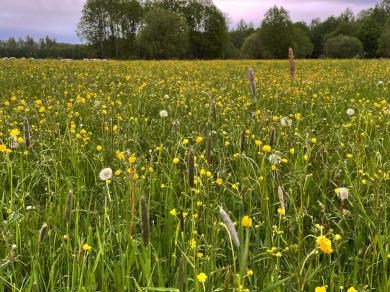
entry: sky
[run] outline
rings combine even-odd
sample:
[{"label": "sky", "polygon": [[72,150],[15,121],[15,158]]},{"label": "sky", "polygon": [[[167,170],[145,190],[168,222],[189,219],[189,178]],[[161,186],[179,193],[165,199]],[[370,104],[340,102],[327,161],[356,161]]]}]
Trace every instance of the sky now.
[{"label": "sky", "polygon": [[[0,0],[1,4],[0,13],[0,39],[6,39],[11,36],[18,38],[28,35],[38,39],[47,35],[54,37],[59,41],[73,43],[79,43],[80,41],[75,32],[80,17],[83,4],[86,0]],[[297,21],[303,20],[309,22],[314,18],[318,18],[324,19],[331,15],[338,15],[347,8],[349,8],[356,13],[364,9],[374,6],[380,0],[316,0],[312,1],[306,0],[279,0],[275,1],[265,0],[214,0],[215,5],[221,9],[229,18],[230,22],[230,27],[234,27],[238,23],[241,18],[258,26],[267,10],[274,5],[282,6],[287,9],[290,13],[292,20]]]}]

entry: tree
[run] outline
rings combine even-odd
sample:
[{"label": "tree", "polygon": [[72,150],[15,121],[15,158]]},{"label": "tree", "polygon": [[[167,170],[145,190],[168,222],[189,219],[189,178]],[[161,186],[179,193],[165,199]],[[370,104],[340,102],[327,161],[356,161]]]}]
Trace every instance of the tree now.
[{"label": "tree", "polygon": [[317,58],[321,56],[324,52],[324,50],[325,36],[335,30],[338,24],[339,24],[339,20],[336,17],[332,16],[327,18],[324,22],[321,22],[319,18],[312,20],[312,21],[310,25],[310,38],[313,44],[313,50],[312,57]]},{"label": "tree", "polygon": [[388,19],[386,23],[382,33],[378,41],[378,49],[377,51],[378,55],[382,56],[383,57],[390,57],[390,19]]},{"label": "tree", "polygon": [[[135,43],[136,35],[141,23],[143,12],[142,8],[139,2],[135,0],[87,0],[83,7],[82,16],[78,25],[77,33],[80,38],[95,46],[99,49],[101,57],[115,57],[117,58],[123,55],[129,56],[129,52],[124,50],[131,50],[135,51]],[[123,48],[121,51],[121,44]]]},{"label": "tree", "polygon": [[265,18],[262,22],[261,29],[261,38],[264,45],[265,57],[272,58],[285,58],[292,41],[293,26],[288,13],[283,7],[274,6],[265,14]]},{"label": "tree", "polygon": [[171,58],[179,58],[185,55],[188,45],[188,29],[184,18],[180,14],[162,9],[154,8],[149,11],[145,16],[145,25],[140,35],[140,47],[142,56],[148,58],[164,59]]},{"label": "tree", "polygon": [[255,30],[252,23],[248,24],[242,19],[241,19],[236,28],[230,32],[229,33],[230,39],[233,44],[237,49],[241,48],[246,38],[254,33],[256,31]]},{"label": "tree", "polygon": [[373,17],[371,16],[367,16],[360,20],[360,23],[358,32],[358,36],[360,40],[362,43],[365,55],[365,56],[370,57],[375,57],[377,53],[378,47],[378,39],[379,39],[381,35],[381,31],[380,27]]},{"label": "tree", "polygon": [[256,31],[258,32],[253,33],[245,39],[241,48],[242,55],[244,58],[253,59],[259,59],[263,57],[263,48],[260,31]]},{"label": "tree", "polygon": [[363,47],[359,39],[349,36],[339,35],[328,39],[325,44],[325,49],[327,57],[338,58],[351,58],[359,56],[363,53]]},{"label": "tree", "polygon": [[313,45],[310,39],[309,34],[309,28],[306,24],[301,22],[298,22],[293,24],[293,31],[292,46],[294,50],[295,56],[299,58],[306,58],[311,56],[313,51]]}]

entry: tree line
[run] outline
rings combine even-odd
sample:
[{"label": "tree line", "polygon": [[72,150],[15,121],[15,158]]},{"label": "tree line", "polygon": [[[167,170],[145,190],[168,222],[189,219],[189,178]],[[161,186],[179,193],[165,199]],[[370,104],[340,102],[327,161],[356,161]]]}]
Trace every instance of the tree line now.
[{"label": "tree line", "polygon": [[184,59],[271,58],[285,58],[289,47],[293,48],[297,58],[319,58],[323,57],[340,58],[363,57],[370,58],[390,56],[390,0],[385,0],[371,8],[362,11],[356,15],[349,9],[337,16],[331,16],[323,21],[317,18],[308,23],[292,21],[287,10],[282,7],[275,6],[269,9],[258,27],[241,20],[237,26],[229,31],[227,17],[209,0],[87,0],[83,8],[81,18],[77,28],[77,34],[84,43],[79,45],[60,43],[49,37],[36,41],[30,37],[16,40],[12,38],[0,42],[0,57],[70,58],[155,59]]}]

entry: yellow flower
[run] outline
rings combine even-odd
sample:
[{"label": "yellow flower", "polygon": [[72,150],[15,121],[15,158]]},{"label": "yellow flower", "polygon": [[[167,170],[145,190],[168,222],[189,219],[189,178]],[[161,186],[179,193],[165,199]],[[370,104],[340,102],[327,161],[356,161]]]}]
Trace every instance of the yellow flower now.
[{"label": "yellow flower", "polygon": [[309,156],[305,154],[303,158],[306,162],[307,161],[309,160]]},{"label": "yellow flower", "polygon": [[203,141],[203,137],[201,136],[197,136],[195,141],[197,142],[195,143],[201,143]]},{"label": "yellow flower", "polygon": [[250,228],[252,225],[252,219],[248,216],[244,216],[242,219],[241,223],[243,227],[248,228]]},{"label": "yellow flower", "polygon": [[285,215],[285,210],[282,208],[278,208],[277,211],[279,215]]},{"label": "yellow flower", "polygon": [[316,243],[317,245],[324,253],[329,254],[333,252],[332,246],[331,245],[331,241],[327,238],[324,236],[322,235],[316,238]]},{"label": "yellow flower", "polygon": [[353,287],[351,287],[347,289],[347,292],[357,292],[357,290]]},{"label": "yellow flower", "polygon": [[175,157],[173,160],[173,164],[178,164],[180,162],[179,158]]},{"label": "yellow flower", "polygon": [[311,138],[311,142],[314,143],[318,142],[317,141],[317,139],[315,138]]},{"label": "yellow flower", "polygon": [[322,287],[317,287],[315,288],[315,292],[326,292],[326,286],[320,286]]},{"label": "yellow flower", "polygon": [[293,148],[292,147],[289,151],[291,155],[294,155],[295,153],[295,149]]},{"label": "yellow flower", "polygon": [[282,253],[281,252],[277,252],[275,255],[275,256],[280,258],[281,256],[282,258]]},{"label": "yellow flower", "polygon": [[197,276],[197,279],[199,283],[204,283],[206,281],[207,277],[207,276],[206,274],[202,272],[203,273],[199,273]]},{"label": "yellow flower", "polygon": [[335,240],[338,241],[340,241],[342,238],[340,234],[336,234],[335,236]]},{"label": "yellow flower", "polygon": [[85,243],[82,247],[83,251],[88,252],[91,250],[91,246],[89,245],[87,244],[89,243]]},{"label": "yellow flower", "polygon": [[134,164],[136,161],[136,157],[134,155],[130,155],[128,159],[129,163]]},{"label": "yellow flower", "polygon": [[266,153],[270,153],[272,151],[272,147],[268,145],[264,145],[262,148],[262,151]]},{"label": "yellow flower", "polygon": [[173,209],[169,212],[172,216],[176,216],[177,213],[175,208]]},{"label": "yellow flower", "polygon": [[196,240],[195,239],[191,239],[190,242],[191,248],[194,249],[196,248],[197,244]]},{"label": "yellow flower", "polygon": [[17,140],[18,143],[20,144],[24,143],[24,139],[22,137],[18,137]]},{"label": "yellow flower", "polygon": [[46,108],[43,106],[42,106],[39,108],[39,112],[42,113],[46,112]]},{"label": "yellow flower", "polygon": [[199,252],[198,251],[197,256],[199,258],[201,258],[205,255],[203,253]]},{"label": "yellow flower", "polygon": [[2,144],[0,144],[0,152],[4,153],[8,150],[7,149],[6,145]]},{"label": "yellow flower", "polygon": [[296,113],[294,116],[296,120],[300,120],[301,118],[301,114],[300,113]]},{"label": "yellow flower", "polygon": [[20,133],[20,132],[16,127],[14,130],[13,128],[10,132],[10,135],[13,137],[15,137],[19,135]]},{"label": "yellow flower", "polygon": [[116,153],[116,155],[117,159],[122,161],[122,159],[123,161],[125,157],[123,152],[117,150]]},{"label": "yellow flower", "polygon": [[260,146],[262,143],[262,141],[260,140],[255,140],[255,142],[256,146]]},{"label": "yellow flower", "polygon": [[97,145],[96,148],[96,149],[98,152],[102,151],[103,147],[101,145]]},{"label": "yellow flower", "polygon": [[247,271],[247,276],[249,277],[253,276],[254,273],[253,270],[249,269]]},{"label": "yellow flower", "polygon": [[115,176],[118,176],[123,172],[119,169],[114,172]]},{"label": "yellow flower", "polygon": [[182,144],[185,145],[189,143],[189,140],[185,138],[185,139],[182,140]]},{"label": "yellow flower", "polygon": [[216,183],[218,185],[222,185],[223,184],[223,180],[221,178],[217,178]]}]

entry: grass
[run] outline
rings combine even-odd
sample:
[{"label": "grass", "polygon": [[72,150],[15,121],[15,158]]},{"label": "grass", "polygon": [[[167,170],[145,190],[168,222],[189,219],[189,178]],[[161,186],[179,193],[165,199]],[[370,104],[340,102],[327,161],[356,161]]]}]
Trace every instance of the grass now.
[{"label": "grass", "polygon": [[[296,79],[291,81],[287,61],[226,61],[106,62],[16,60],[0,62],[0,215],[0,291],[315,291],[347,291],[390,291],[390,231],[389,221],[390,155],[389,60],[323,61],[297,61]],[[220,216],[221,206],[234,223],[240,244],[234,242],[227,221]],[[254,101],[247,73],[248,65],[253,69],[258,103]],[[98,176],[103,168],[111,168],[115,174],[111,180],[103,181]],[[348,189],[348,198],[342,203],[338,196],[342,187]],[[160,117],[161,110],[168,111],[168,117]],[[347,115],[347,109],[354,109],[354,115]],[[286,205],[282,211],[281,195]],[[31,137],[25,134],[26,126]],[[318,244],[321,235],[326,237]]]}]

